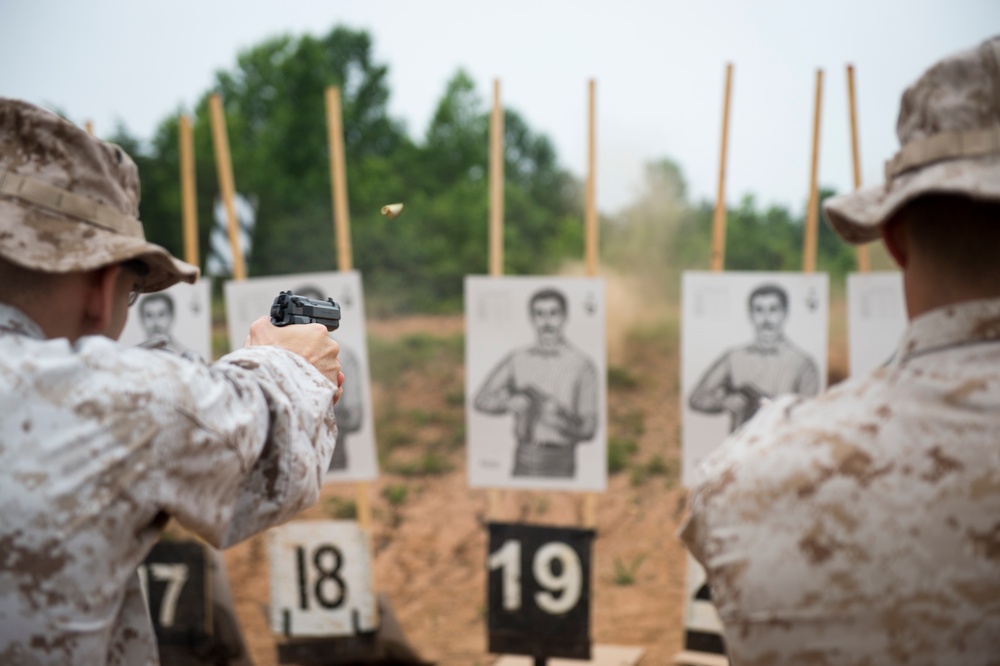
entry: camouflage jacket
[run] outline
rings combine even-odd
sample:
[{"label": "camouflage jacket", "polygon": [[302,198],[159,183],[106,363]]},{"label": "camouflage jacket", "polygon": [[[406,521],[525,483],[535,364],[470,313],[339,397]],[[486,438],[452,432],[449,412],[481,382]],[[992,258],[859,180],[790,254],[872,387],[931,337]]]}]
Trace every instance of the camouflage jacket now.
[{"label": "camouflage jacket", "polygon": [[703,462],[680,536],[707,571],[713,598],[725,627],[727,649],[733,665],[886,664],[1000,664],[1000,299],[967,302],[928,313],[912,321],[893,361],[865,377],[849,380],[812,399],[785,397],[771,403]]},{"label": "camouflage jacket", "polygon": [[155,639],[135,573],[170,515],[216,547],[224,547],[287,519],[316,500],[333,451],[336,432],[332,403],[336,387],[299,356],[275,347],[254,347],[233,352],[211,366],[162,351],[124,348],[102,336],[84,337],[72,346],[66,339],[45,340],[41,330],[20,311],[0,304],[0,571],[0,664],[154,664],[158,662]]}]

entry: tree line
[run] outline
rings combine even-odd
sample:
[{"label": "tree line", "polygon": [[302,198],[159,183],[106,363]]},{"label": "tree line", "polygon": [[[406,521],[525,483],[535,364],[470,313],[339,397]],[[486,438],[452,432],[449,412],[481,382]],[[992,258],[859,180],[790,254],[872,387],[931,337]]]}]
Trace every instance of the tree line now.
[{"label": "tree line", "polygon": [[[223,98],[237,190],[256,198],[258,215],[248,270],[250,276],[336,269],[324,96],[328,85],[341,88],[354,265],[365,275],[366,299],[374,313],[457,311],[461,306],[463,275],[487,272],[488,166],[488,109],[466,72],[458,70],[446,85],[423,137],[412,139],[403,123],[389,114],[388,65],[374,61],[369,33],[337,25],[324,36],[278,36],[242,51],[231,69],[220,71],[193,109],[200,248],[207,248],[217,184],[207,101],[214,92]],[[504,110],[505,194],[505,274],[548,273],[583,255],[583,184],[560,163],[551,141],[514,110]],[[601,219],[602,261],[625,271],[648,271],[649,276],[669,276],[685,268],[707,268],[712,205],[689,202],[680,167],[666,160],[648,165],[645,191],[631,206]],[[142,141],[121,125],[111,138],[134,156],[140,171],[143,189],[140,211],[148,238],[182,256],[181,205],[179,175],[178,112],[165,117],[150,140]],[[796,270],[801,260],[802,220],[777,207],[760,210],[750,196],[728,213],[727,270]],[[820,235],[819,266],[840,275],[853,267],[853,253],[823,229]],[[378,214],[382,205],[398,201],[407,204],[403,217],[392,221]]]}]

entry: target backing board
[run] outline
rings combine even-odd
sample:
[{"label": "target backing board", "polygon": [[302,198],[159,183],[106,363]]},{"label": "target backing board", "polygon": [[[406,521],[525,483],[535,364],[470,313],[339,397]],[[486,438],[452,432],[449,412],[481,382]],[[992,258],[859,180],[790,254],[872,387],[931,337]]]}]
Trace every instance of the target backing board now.
[{"label": "target backing board", "polygon": [[763,400],[786,394],[815,395],[825,388],[827,372],[828,303],[828,275],[781,272],[685,272],[682,284],[681,371],[683,483],[690,486],[695,468],[726,436],[753,416]]},{"label": "target backing board", "polygon": [[857,273],[848,275],[847,282],[848,310],[848,331],[850,376],[855,377],[865,374],[887,363],[895,354],[907,324],[907,317],[901,272],[889,272]]},{"label": "target backing board", "polygon": [[243,346],[251,324],[260,317],[268,315],[275,298],[282,290],[317,300],[333,299],[341,308],[340,328],[329,335],[341,345],[340,360],[345,379],[343,396],[334,408],[338,426],[337,446],[325,480],[332,482],[374,480],[378,473],[370,384],[365,314],[361,278],[357,270],[262,277],[226,282],[224,286],[230,348],[237,349]]},{"label": "target backing board", "polygon": [[119,340],[125,346],[133,346],[161,339],[167,348],[177,352],[194,352],[207,360],[212,361],[211,336],[211,279],[203,278],[194,284],[178,283],[165,290],[140,295],[138,301],[129,310],[128,318]]},{"label": "target backing board", "polygon": [[606,421],[607,407],[604,284],[599,278],[466,276],[465,285],[466,337],[466,400],[469,485],[483,487],[555,490],[603,491],[606,486]]}]

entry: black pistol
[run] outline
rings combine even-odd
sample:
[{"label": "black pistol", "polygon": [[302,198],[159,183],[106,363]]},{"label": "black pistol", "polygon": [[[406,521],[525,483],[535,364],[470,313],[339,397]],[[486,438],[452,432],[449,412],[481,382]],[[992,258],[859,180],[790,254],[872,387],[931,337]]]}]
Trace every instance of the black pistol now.
[{"label": "black pistol", "polygon": [[332,298],[322,301],[292,294],[291,291],[281,291],[271,306],[270,315],[271,322],[277,326],[283,326],[291,324],[301,324],[318,323],[323,325],[331,332],[338,329],[341,317],[341,308]]}]

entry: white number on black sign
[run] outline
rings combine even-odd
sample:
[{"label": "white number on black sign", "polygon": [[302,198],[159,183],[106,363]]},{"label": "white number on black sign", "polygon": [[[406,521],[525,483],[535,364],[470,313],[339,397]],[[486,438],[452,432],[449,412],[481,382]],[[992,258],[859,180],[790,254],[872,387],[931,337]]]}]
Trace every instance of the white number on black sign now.
[{"label": "white number on black sign", "polygon": [[[532,563],[532,575],[541,589],[534,594],[534,601],[538,607],[549,614],[558,615],[566,613],[576,605],[582,592],[582,565],[576,552],[567,544],[560,542],[549,542],[542,545],[535,553]],[[488,563],[491,571],[500,569],[502,577],[502,596],[504,611],[519,611],[522,605],[521,562],[521,541],[509,539],[490,555]]]},{"label": "white number on black sign", "polygon": [[169,629],[175,624],[177,603],[189,575],[189,567],[185,564],[153,563],[149,565],[141,564],[138,569],[144,599],[149,599],[149,582],[151,576],[153,581],[167,583],[158,612],[157,619],[160,626]]}]

